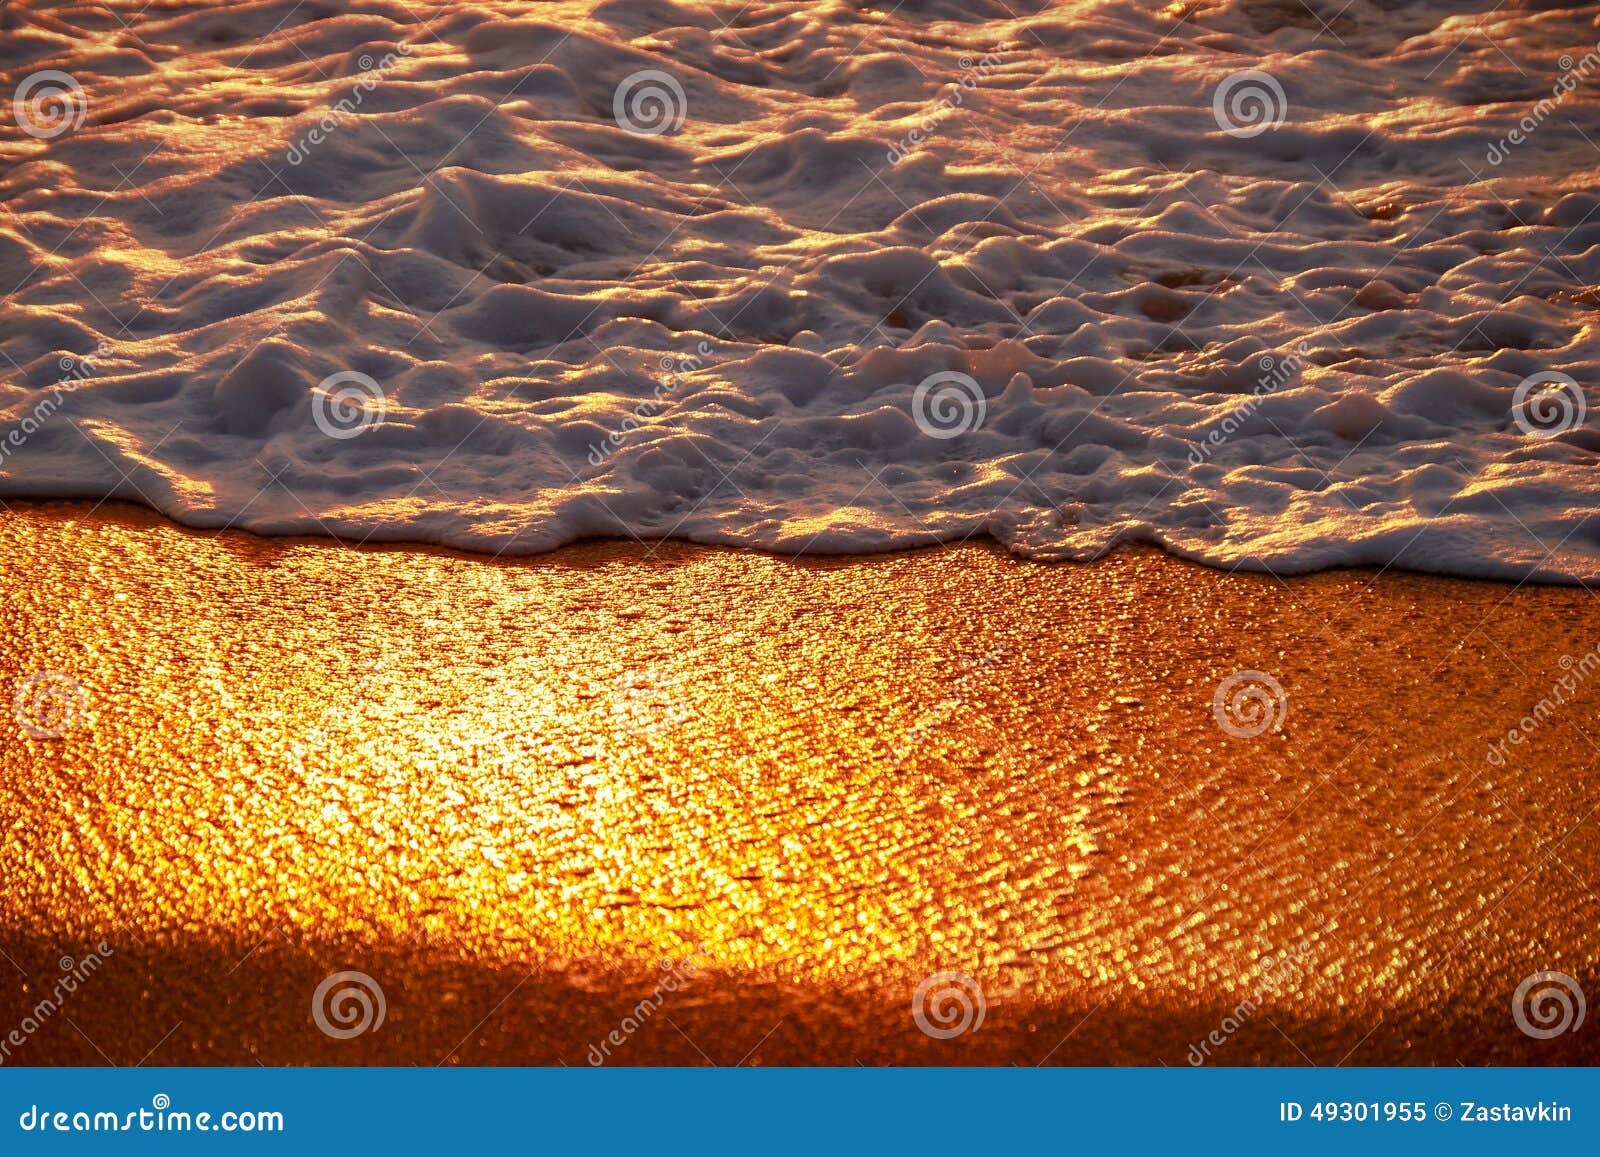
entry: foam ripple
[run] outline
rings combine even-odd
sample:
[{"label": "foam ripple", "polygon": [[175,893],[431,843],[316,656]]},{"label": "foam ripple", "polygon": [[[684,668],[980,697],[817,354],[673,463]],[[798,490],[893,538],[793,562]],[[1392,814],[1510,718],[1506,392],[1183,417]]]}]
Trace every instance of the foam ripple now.
[{"label": "foam ripple", "polygon": [[114,1],[0,11],[0,86],[9,98],[42,74],[70,76],[82,122],[55,133],[14,112],[0,139],[0,495],[133,498],[190,524],[539,552],[590,535],[662,536],[790,551],[878,550],[989,535],[1030,558],[1083,559],[1137,541],[1211,564],[1292,572],[1363,563],[1519,580],[1600,581],[1594,411],[1600,385],[1600,165],[1600,6],[1358,0],[1025,3],[919,0],[885,9],[775,2],[406,3],[161,5]]}]

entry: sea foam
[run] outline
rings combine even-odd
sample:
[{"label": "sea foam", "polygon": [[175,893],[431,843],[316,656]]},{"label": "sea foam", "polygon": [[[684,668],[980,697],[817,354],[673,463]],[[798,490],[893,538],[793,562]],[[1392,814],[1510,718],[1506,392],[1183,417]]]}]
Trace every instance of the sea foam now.
[{"label": "sea foam", "polygon": [[790,551],[872,551],[988,535],[1030,558],[1085,559],[1133,541],[1220,566],[1292,572],[1364,563],[1509,579],[1600,580],[1595,385],[1600,384],[1597,7],[1456,3],[1021,3],[915,0],[883,9],[812,3],[549,3],[159,6],[122,2],[1,13],[0,67],[11,112],[1,144],[0,495],[136,499],[190,524],[537,553],[591,535],[662,537]]}]

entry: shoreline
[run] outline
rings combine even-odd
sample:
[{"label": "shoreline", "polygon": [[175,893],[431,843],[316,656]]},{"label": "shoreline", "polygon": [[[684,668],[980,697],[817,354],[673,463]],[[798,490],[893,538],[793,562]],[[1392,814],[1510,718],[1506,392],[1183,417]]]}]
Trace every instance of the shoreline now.
[{"label": "shoreline", "polygon": [[[1538,1041],[1517,1031],[1509,1002],[1524,977],[1558,969],[1590,987],[1600,946],[1600,835],[1594,828],[1589,725],[1600,696],[1585,680],[1496,767],[1485,755],[1600,637],[1600,608],[1584,590],[1343,569],[1291,579],[1223,572],[1141,548],[1080,564],[1029,563],[988,544],[826,558],[611,540],[496,560],[441,547],[367,546],[185,530],[139,507],[44,503],[0,514],[1,666],[7,695],[41,671],[69,677],[73,724],[51,739],[7,725],[0,751],[0,819],[9,847],[0,875],[0,1037],[32,1009],[63,958],[108,945],[107,962],[2,1063],[583,1063],[682,960],[697,963],[605,1063],[1191,1064],[1191,1047],[1208,1063],[1568,1063],[1597,1056],[1585,1033]],[[343,970],[367,974],[385,995],[385,1023],[348,1040],[319,1031],[311,1010],[320,982]],[[1218,686],[1239,673],[1268,674],[1284,691],[1259,735],[1225,732],[1216,711]],[[946,973],[973,982],[972,1025],[947,1039],[918,1025],[916,992]],[[945,979],[923,1005],[960,1011],[958,981]]]},{"label": "shoreline", "polygon": [[203,538],[237,538],[263,545],[319,546],[358,552],[393,551],[439,555],[467,561],[533,565],[554,557],[598,551],[606,547],[639,548],[651,556],[665,547],[753,556],[791,562],[865,561],[971,548],[998,552],[1022,565],[1067,569],[1098,564],[1118,556],[1154,554],[1203,572],[1296,581],[1326,575],[1398,575],[1518,589],[1526,586],[1600,593],[1592,580],[1533,572],[1519,578],[1462,574],[1443,569],[1430,569],[1396,561],[1310,565],[1303,569],[1252,565],[1248,560],[1232,565],[1212,563],[1163,544],[1139,541],[1119,542],[1093,558],[1044,557],[1018,553],[986,531],[961,538],[878,548],[842,550],[816,546],[797,551],[745,544],[699,541],[682,536],[636,537],[629,534],[601,534],[580,537],[552,548],[529,552],[463,546],[424,538],[388,537],[375,533],[351,539],[335,533],[274,532],[242,527],[229,520],[215,526],[190,523],[137,499],[0,497],[0,512],[25,512],[70,520],[88,514],[131,527],[167,527]]}]

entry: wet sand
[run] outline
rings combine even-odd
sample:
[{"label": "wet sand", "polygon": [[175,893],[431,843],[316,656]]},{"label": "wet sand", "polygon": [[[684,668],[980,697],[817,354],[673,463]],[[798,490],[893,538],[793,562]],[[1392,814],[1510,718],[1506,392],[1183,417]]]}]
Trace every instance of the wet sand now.
[{"label": "wet sand", "polygon": [[[1566,1063],[1600,1058],[1600,1024],[1539,1041],[1513,1022],[1512,994],[1530,973],[1558,969],[1600,994],[1600,835],[1594,814],[1600,678],[1561,666],[1600,642],[1600,605],[1589,592],[1350,571],[1296,579],[1221,573],[1142,551],[1071,567],[1024,564],[989,546],[806,561],[675,544],[598,543],[522,560],[186,531],[133,508],[47,503],[0,514],[0,676],[22,706],[0,719],[0,1038],[92,952],[98,967],[11,1048],[3,1063],[589,1063],[602,1042],[609,1064],[1188,1063],[1211,1033],[1208,1063]],[[383,1023],[347,1040],[322,1032],[312,1012],[318,984],[338,971],[364,972],[383,993]],[[1241,669],[1271,673],[1287,696],[1261,735],[1229,735],[1212,710],[1217,684]],[[984,1011],[948,1040],[921,1030],[912,1009],[918,985],[944,971],[969,976]],[[1577,689],[1497,765],[1485,755],[1565,674]]]}]

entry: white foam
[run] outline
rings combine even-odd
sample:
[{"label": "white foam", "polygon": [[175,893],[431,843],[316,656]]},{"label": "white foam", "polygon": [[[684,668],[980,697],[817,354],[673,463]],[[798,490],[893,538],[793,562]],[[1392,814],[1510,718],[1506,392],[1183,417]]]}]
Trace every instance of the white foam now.
[{"label": "white foam", "polygon": [[[70,73],[87,101],[84,124],[46,141],[9,129],[0,148],[0,279],[10,294],[0,322],[0,495],[128,497],[192,524],[539,552],[588,535],[666,536],[790,551],[869,551],[988,534],[1030,557],[1081,560],[1134,540],[1213,564],[1293,571],[1372,563],[1505,579],[1600,580],[1594,421],[1546,437],[1517,423],[1516,389],[1529,376],[1567,374],[1581,391],[1600,385],[1597,72],[1555,95],[1600,39],[1596,12],[1474,2],[1321,4],[1250,0],[1163,9],[1125,1],[1008,8],[997,0],[915,0],[881,11],[812,3],[351,4],[329,11],[288,1],[156,8],[124,2],[2,14],[5,95],[42,70]],[[1213,100],[1227,76],[1264,71],[1283,93],[1282,123],[1250,137],[1223,132]],[[619,86],[652,73],[675,131],[643,136],[620,126]],[[382,409],[342,405],[367,380]]]}]

